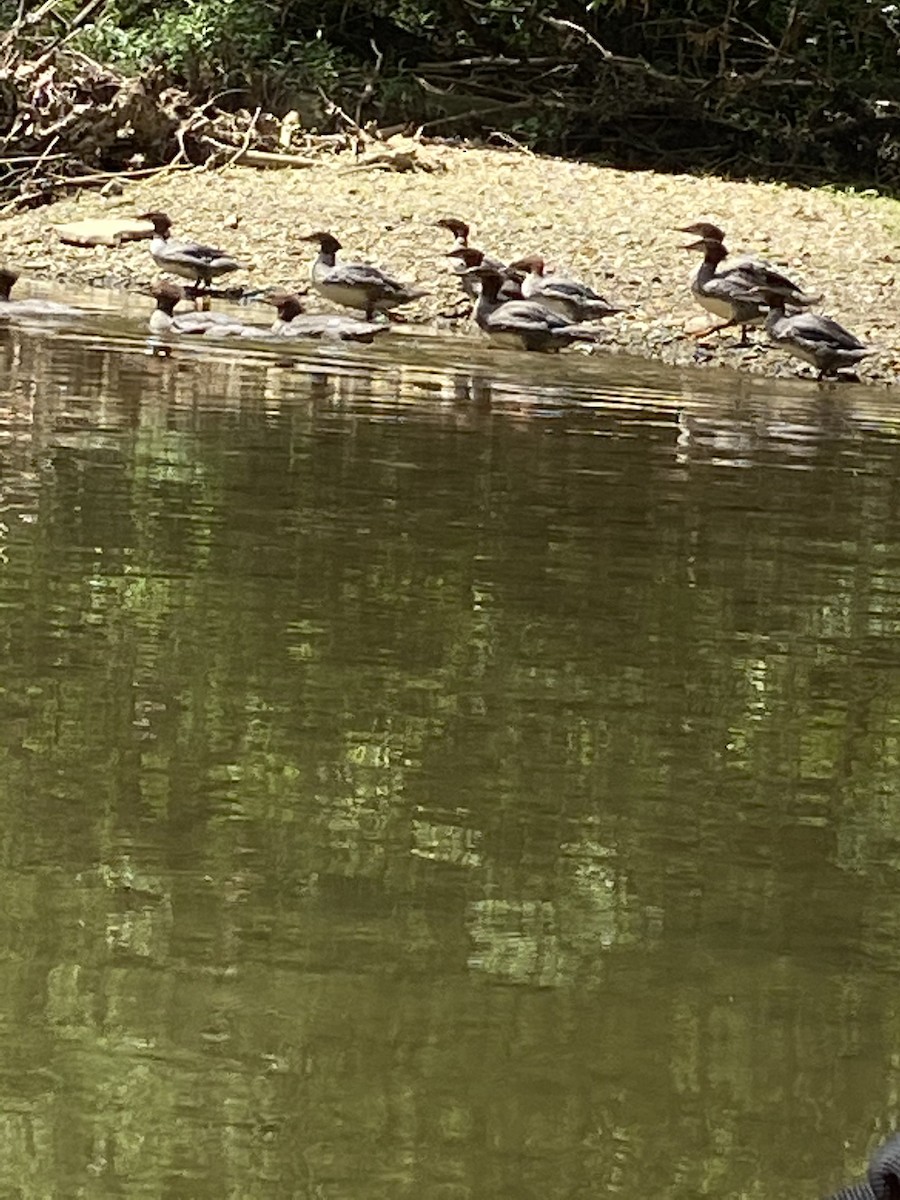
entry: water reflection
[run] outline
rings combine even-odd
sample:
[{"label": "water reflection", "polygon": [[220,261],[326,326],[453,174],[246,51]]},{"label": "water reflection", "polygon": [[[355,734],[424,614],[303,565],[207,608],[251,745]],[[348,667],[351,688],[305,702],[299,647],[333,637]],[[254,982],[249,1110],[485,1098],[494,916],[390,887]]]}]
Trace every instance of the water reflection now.
[{"label": "water reflection", "polygon": [[0,330],[1,730],[4,986],[0,1022],[5,1147],[0,1192],[24,1196],[576,1197],[656,1188],[673,1195],[823,1193],[858,1168],[870,1143],[899,1120],[897,914],[900,904],[897,418],[889,398],[871,389],[762,385],[730,375],[665,375],[625,359],[542,362],[401,338],[393,353],[314,349],[288,364],[251,349],[185,347],[160,357],[122,328],[99,337]]}]

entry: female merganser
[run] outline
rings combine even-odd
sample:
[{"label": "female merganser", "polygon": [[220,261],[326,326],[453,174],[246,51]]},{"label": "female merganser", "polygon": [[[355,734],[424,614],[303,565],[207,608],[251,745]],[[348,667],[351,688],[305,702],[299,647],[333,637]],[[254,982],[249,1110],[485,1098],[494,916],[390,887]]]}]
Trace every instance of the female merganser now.
[{"label": "female merganser", "polygon": [[573,322],[599,320],[623,311],[621,307],[616,307],[586,284],[554,274],[546,275],[544,259],[538,255],[528,255],[510,264],[510,269],[526,272],[522,284],[522,295],[528,299],[535,299]]},{"label": "female merganser", "polygon": [[480,291],[480,281],[474,272],[475,268],[484,267],[497,272],[502,280],[499,297],[503,301],[518,299],[524,299],[521,282],[521,274],[499,264],[497,260],[488,258],[481,250],[471,247],[456,247],[445,255],[452,260],[454,273],[458,276],[462,289],[469,298],[477,301]]},{"label": "female merganser", "polygon": [[572,323],[555,311],[534,300],[502,301],[499,296],[502,278],[498,271],[482,266],[473,270],[480,282],[480,294],[474,311],[475,323],[496,342],[533,351],[557,351],[577,341],[596,343],[601,338],[600,332]]},{"label": "female merganser", "polygon": [[173,334],[199,336],[265,336],[268,330],[261,327],[248,326],[226,314],[194,311],[175,314],[174,310],[177,304],[186,297],[184,291],[179,285],[166,281],[160,281],[147,288],[139,291],[156,300],[156,307],[149,317],[148,326],[152,334]]},{"label": "female merganser", "polygon": [[832,319],[808,312],[798,312],[788,316],[785,311],[786,298],[782,293],[762,291],[759,298],[769,309],[764,328],[771,340],[791,354],[811,364],[818,369],[818,380],[828,376],[835,377],[841,368],[852,367],[865,357],[875,352],[873,347],[868,347],[856,336]]},{"label": "female merganser", "polygon": [[336,255],[342,244],[330,233],[321,231],[304,236],[302,241],[319,242],[319,252],[311,268],[310,277],[313,285],[323,297],[343,306],[363,310],[367,321],[371,321],[376,312],[385,312],[429,294],[427,289],[399,282],[376,267],[361,263],[336,265]]},{"label": "female merganser", "polygon": [[[447,229],[455,238],[453,249],[447,255],[451,260],[451,268],[457,276],[464,294],[471,300],[477,300],[480,285],[474,276],[467,274],[472,267],[483,265],[502,273],[507,269],[505,264],[498,259],[484,255],[482,251],[469,247],[470,226],[465,222],[456,218],[444,218],[435,222],[435,226]],[[477,260],[466,260],[465,256],[456,255],[455,251],[470,251],[478,256]]]},{"label": "female merganser", "polygon": [[221,249],[198,243],[174,240],[169,235],[173,223],[164,212],[153,210],[140,215],[139,219],[150,221],[154,228],[154,236],[150,243],[149,249],[154,262],[162,269],[193,281],[198,288],[203,284],[208,290],[213,279],[239,269],[242,265]]},{"label": "female merganser", "polygon": [[895,1133],[875,1150],[870,1158],[866,1180],[846,1186],[833,1195],[829,1200],[900,1200],[900,1133]]},{"label": "female merganser", "polygon": [[16,300],[10,298],[11,289],[19,278],[18,273],[8,268],[0,268],[0,319],[24,317],[72,317],[88,315],[81,310],[72,306],[39,298]]},{"label": "female merganser", "polygon": [[299,295],[282,290],[274,290],[263,299],[277,309],[277,316],[270,329],[281,337],[303,337],[371,343],[378,335],[390,332],[390,324],[362,321],[336,314],[305,314]]},{"label": "female merganser", "polygon": [[748,344],[747,331],[749,326],[762,324],[766,316],[762,304],[751,299],[748,294],[759,288],[773,289],[783,294],[790,303],[797,307],[806,307],[818,301],[820,297],[806,295],[797,283],[761,260],[744,258],[726,266],[722,265],[728,256],[723,231],[710,223],[699,222],[678,231],[699,234],[699,239],[684,249],[703,251],[705,258],[691,280],[691,291],[698,303],[709,312],[722,319],[722,323],[698,336],[705,336],[737,325],[741,326],[741,344]]}]

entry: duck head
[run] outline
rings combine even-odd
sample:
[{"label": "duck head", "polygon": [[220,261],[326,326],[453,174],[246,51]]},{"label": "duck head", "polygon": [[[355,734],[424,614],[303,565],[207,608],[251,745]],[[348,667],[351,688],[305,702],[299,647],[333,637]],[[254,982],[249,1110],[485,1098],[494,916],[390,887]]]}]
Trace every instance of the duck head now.
[{"label": "duck head", "polygon": [[320,251],[326,254],[333,254],[341,249],[341,244],[337,238],[329,232],[325,231],[318,231],[301,236],[300,240],[306,242],[318,242]]},{"label": "duck head", "polygon": [[166,213],[158,210],[151,210],[138,215],[138,220],[145,220],[152,223],[156,235],[163,238],[167,238],[172,226],[172,222]]}]

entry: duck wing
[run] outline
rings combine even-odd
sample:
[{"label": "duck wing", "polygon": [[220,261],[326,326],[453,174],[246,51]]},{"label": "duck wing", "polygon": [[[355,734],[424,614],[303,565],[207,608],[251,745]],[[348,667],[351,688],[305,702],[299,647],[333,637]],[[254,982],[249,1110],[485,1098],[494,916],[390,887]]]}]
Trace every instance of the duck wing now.
[{"label": "duck wing", "polygon": [[555,332],[570,328],[572,323],[560,314],[538,302],[530,300],[512,300],[502,303],[488,315],[487,320],[490,326],[498,330]]},{"label": "duck wing", "polygon": [[405,295],[408,289],[406,285],[394,279],[378,268],[367,264],[341,264],[330,271],[323,282],[349,288],[361,290],[372,296],[384,296]]},{"label": "duck wing", "polygon": [[811,313],[802,313],[788,318],[790,325],[790,335],[800,337],[809,342],[818,345],[826,345],[846,350],[861,350],[867,348],[859,338],[832,319]]}]

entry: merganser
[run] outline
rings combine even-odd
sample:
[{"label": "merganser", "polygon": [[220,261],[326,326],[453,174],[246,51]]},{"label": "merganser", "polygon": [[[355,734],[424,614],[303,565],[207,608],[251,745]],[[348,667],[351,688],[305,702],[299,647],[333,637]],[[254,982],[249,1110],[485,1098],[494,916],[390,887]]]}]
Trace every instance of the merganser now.
[{"label": "merganser", "polygon": [[762,291],[758,298],[769,310],[765,320],[765,329],[770,339],[789,353],[817,367],[819,380],[829,376],[835,377],[840,369],[854,366],[863,358],[875,352],[874,347],[867,347],[859,338],[832,319],[808,312],[799,312],[789,315],[785,313],[786,298],[782,293]]},{"label": "merganser", "polygon": [[39,298],[15,300],[10,298],[11,289],[19,278],[18,273],[8,268],[0,268],[0,319],[24,317],[75,317],[87,315],[81,310],[72,306]]},{"label": "merganser", "polygon": [[521,288],[523,296],[527,299],[535,299],[573,322],[600,320],[624,310],[614,305],[586,284],[554,274],[545,275],[545,261],[540,255],[527,255],[510,264],[510,270],[526,271]]},{"label": "merganser", "polygon": [[[507,269],[506,264],[495,258],[487,256],[481,251],[469,247],[470,226],[465,222],[456,218],[443,218],[434,223],[438,227],[445,228],[455,236],[454,248],[447,255],[451,260],[451,268],[458,279],[464,294],[471,300],[477,300],[480,285],[475,277],[467,273],[472,267],[483,265],[502,273]],[[464,256],[455,255],[456,251],[471,250],[480,257],[476,260],[466,260]]]},{"label": "merganser", "polygon": [[303,337],[371,343],[378,335],[390,332],[390,324],[362,321],[337,314],[310,314],[304,312],[299,295],[283,290],[274,290],[262,299],[277,309],[277,316],[270,329],[281,337]]},{"label": "merganser", "polygon": [[378,268],[367,264],[355,263],[336,265],[336,255],[342,244],[329,232],[319,231],[302,237],[302,241],[319,242],[319,252],[311,267],[310,277],[313,285],[322,296],[339,305],[363,310],[367,321],[372,321],[375,312],[384,312],[413,301],[429,294],[426,289],[397,281]]},{"label": "merganser", "polygon": [[150,253],[154,261],[161,269],[191,280],[199,288],[202,283],[208,290],[213,279],[242,268],[241,264],[221,249],[194,242],[177,241],[169,236],[172,224],[171,219],[163,212],[154,210],[139,215],[139,219],[150,221],[154,228],[154,236],[149,245]]},{"label": "merganser", "polygon": [[149,317],[148,325],[151,333],[202,336],[265,336],[268,330],[261,327],[247,326],[228,314],[194,311],[175,314],[174,310],[177,304],[186,297],[184,291],[179,285],[166,281],[160,281],[145,289],[140,289],[140,293],[156,299],[156,307]]},{"label": "merganser", "polygon": [[900,1200],[900,1133],[895,1132],[873,1152],[870,1160],[866,1180],[847,1185],[833,1195],[829,1200]]},{"label": "merganser", "polygon": [[535,300],[502,301],[499,296],[502,278],[498,271],[482,266],[472,269],[480,282],[480,294],[474,311],[475,323],[496,342],[533,351],[557,351],[577,341],[596,343],[601,337],[600,331],[572,323],[555,311]]},{"label": "merganser", "polygon": [[463,292],[473,300],[477,300],[480,293],[480,281],[473,269],[481,267],[496,271],[501,277],[502,281],[499,296],[500,300],[505,301],[524,298],[521,283],[521,274],[499,264],[497,260],[488,258],[480,249],[458,246],[445,255],[452,260],[454,273],[458,276]]},{"label": "merganser", "polygon": [[763,324],[765,317],[764,305],[751,299],[749,294],[760,288],[773,289],[784,295],[792,305],[803,308],[817,302],[821,297],[806,295],[798,284],[765,262],[750,258],[743,258],[727,266],[722,266],[728,255],[722,230],[708,222],[697,222],[678,231],[699,234],[699,239],[684,248],[688,250],[702,250],[705,258],[691,279],[691,291],[698,303],[714,315],[723,319],[723,323],[701,333],[701,337],[737,325],[741,325],[741,344],[748,344],[747,327]]}]

